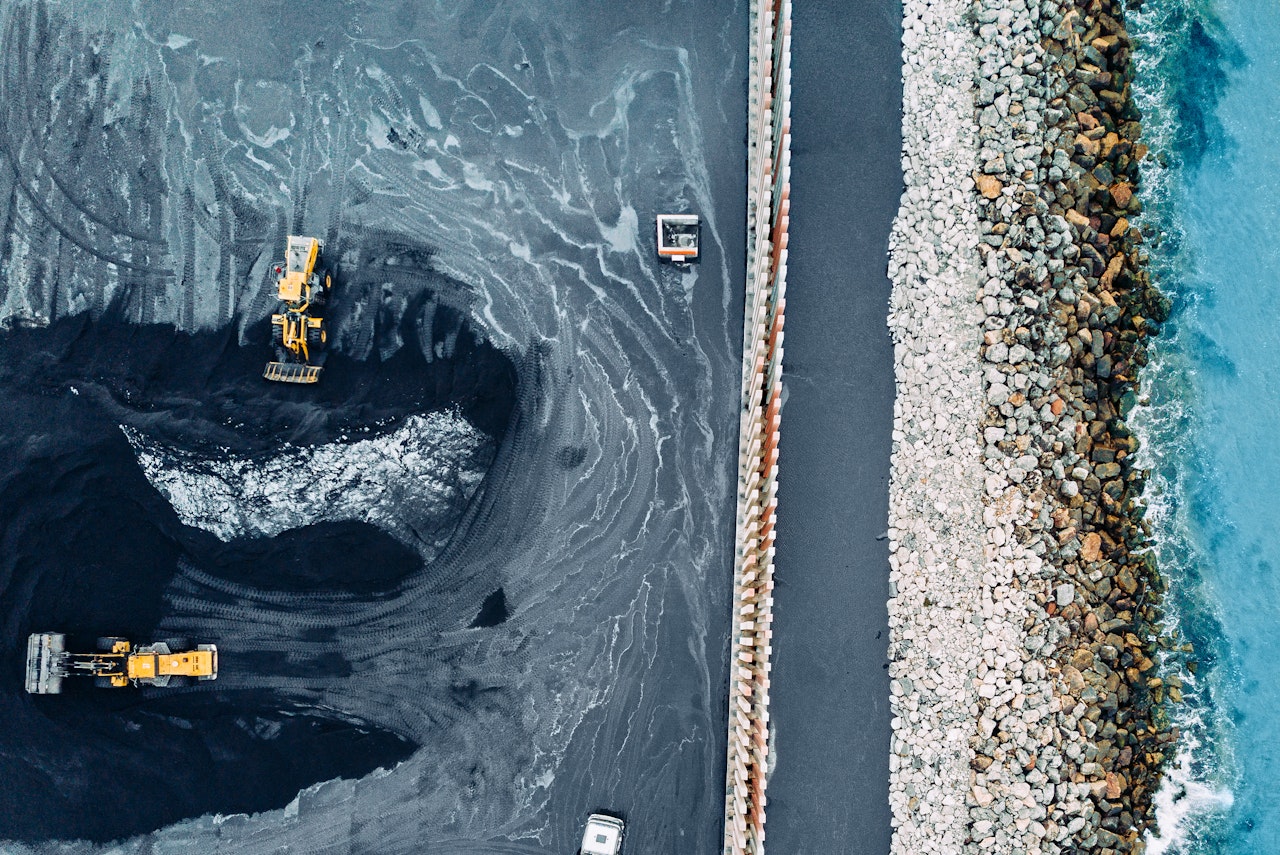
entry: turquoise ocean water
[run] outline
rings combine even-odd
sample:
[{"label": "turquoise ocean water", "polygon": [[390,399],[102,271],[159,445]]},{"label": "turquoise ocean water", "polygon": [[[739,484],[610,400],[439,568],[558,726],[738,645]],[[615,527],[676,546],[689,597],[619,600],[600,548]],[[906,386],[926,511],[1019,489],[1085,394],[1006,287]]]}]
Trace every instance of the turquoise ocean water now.
[{"label": "turquoise ocean water", "polygon": [[1149,0],[1128,21],[1139,41],[1137,93],[1154,157],[1143,166],[1144,199],[1153,273],[1175,307],[1142,381],[1152,406],[1137,411],[1134,425],[1146,442],[1142,459],[1154,472],[1148,493],[1161,563],[1170,584],[1171,621],[1196,647],[1197,672],[1188,683],[1187,701],[1174,713],[1185,739],[1158,798],[1159,836],[1152,838],[1150,852],[1188,855],[1280,853],[1280,4],[1275,0]]}]

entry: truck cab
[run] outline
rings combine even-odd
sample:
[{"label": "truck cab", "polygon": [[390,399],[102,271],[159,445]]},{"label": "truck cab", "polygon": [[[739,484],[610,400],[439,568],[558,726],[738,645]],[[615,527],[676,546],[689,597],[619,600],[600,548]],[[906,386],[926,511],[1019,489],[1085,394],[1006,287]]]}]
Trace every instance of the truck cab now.
[{"label": "truck cab", "polygon": [[618,855],[621,849],[625,826],[622,819],[604,814],[593,813],[588,818],[579,850],[580,855]]},{"label": "truck cab", "polygon": [[660,260],[680,265],[696,264],[700,259],[700,218],[693,214],[661,214],[656,217],[656,249]]}]

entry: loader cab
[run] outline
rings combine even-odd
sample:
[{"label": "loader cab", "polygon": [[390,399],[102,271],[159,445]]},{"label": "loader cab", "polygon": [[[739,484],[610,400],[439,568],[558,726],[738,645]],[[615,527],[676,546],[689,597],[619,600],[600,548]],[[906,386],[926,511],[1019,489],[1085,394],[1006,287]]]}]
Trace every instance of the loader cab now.
[{"label": "loader cab", "polygon": [[308,286],[312,284],[313,275],[321,244],[316,238],[293,236],[288,236],[285,264],[278,281],[278,298],[285,303],[298,303],[307,296]]}]

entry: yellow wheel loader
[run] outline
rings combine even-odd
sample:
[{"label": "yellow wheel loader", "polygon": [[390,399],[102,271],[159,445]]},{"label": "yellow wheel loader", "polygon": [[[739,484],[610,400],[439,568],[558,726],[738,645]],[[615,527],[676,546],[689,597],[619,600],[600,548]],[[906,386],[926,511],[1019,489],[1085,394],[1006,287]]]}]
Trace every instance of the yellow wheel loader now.
[{"label": "yellow wheel loader", "polygon": [[33,694],[55,694],[61,692],[63,679],[76,676],[92,677],[97,687],[118,688],[130,685],[172,686],[183,685],[193,679],[207,681],[216,679],[218,671],[218,653],[215,644],[201,644],[192,649],[184,642],[160,642],[136,646],[122,637],[99,637],[95,653],[71,653],[65,649],[65,635],[61,633],[34,633],[29,637],[26,672],[26,691]]},{"label": "yellow wheel loader", "polygon": [[278,310],[271,318],[272,340],[277,359],[266,365],[263,375],[266,379],[281,382],[310,384],[318,381],[322,368],[316,363],[321,350],[327,342],[327,326],[320,313],[332,287],[331,275],[319,269],[319,258],[323,243],[316,238],[288,236],[285,260],[273,266],[277,278]]}]

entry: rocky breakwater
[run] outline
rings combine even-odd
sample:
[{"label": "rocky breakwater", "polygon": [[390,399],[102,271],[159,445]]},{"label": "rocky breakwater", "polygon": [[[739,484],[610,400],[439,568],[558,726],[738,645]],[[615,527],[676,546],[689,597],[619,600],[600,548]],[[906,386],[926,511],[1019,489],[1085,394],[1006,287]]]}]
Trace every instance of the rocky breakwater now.
[{"label": "rocky breakwater", "polygon": [[[1178,699],[1177,677],[1158,673],[1161,581],[1148,553],[1140,497],[1145,474],[1131,465],[1138,444],[1124,420],[1138,401],[1137,371],[1145,363],[1144,338],[1158,330],[1168,306],[1146,278],[1137,192],[1141,123],[1129,96],[1130,44],[1119,3],[986,0],[978,3],[906,2],[904,23],[904,161],[908,183],[891,248],[890,272],[896,282],[891,323],[899,342],[899,401],[890,518],[895,595],[890,604],[895,733],[891,763],[896,852],[1141,852],[1156,784],[1172,739],[1162,703]],[[959,97],[969,98],[968,129],[953,130],[949,111]],[[980,450],[975,457],[950,431],[967,420]],[[965,286],[978,307],[970,321],[954,300]],[[947,171],[966,157],[969,172],[959,181]],[[953,326],[941,329],[938,304],[949,306]],[[956,222],[959,233],[936,229],[938,222]],[[963,748],[952,738],[967,723]],[[977,402],[966,392],[977,374]],[[967,49],[972,75],[963,80]]]},{"label": "rocky breakwater", "polygon": [[977,86],[979,153],[975,174],[982,233],[979,249],[987,278],[978,295],[985,316],[982,349],[987,410],[983,422],[988,566],[995,608],[1000,589],[1016,604],[1021,633],[1000,639],[998,651],[1017,641],[1023,667],[980,670],[983,687],[970,802],[973,838],[979,846],[1007,842],[1030,851],[1142,852],[1142,834],[1150,821],[1150,801],[1172,733],[1160,705],[1178,690],[1157,674],[1161,582],[1149,552],[1140,498],[1145,474],[1130,464],[1138,443],[1124,420],[1138,401],[1138,370],[1145,362],[1144,338],[1158,330],[1169,307],[1147,278],[1141,233],[1132,220],[1142,211],[1137,190],[1138,162],[1144,155],[1139,115],[1129,96],[1131,43],[1123,25],[1123,6],[1110,0],[1076,3],[991,0],[975,7],[975,25],[982,48]]}]

